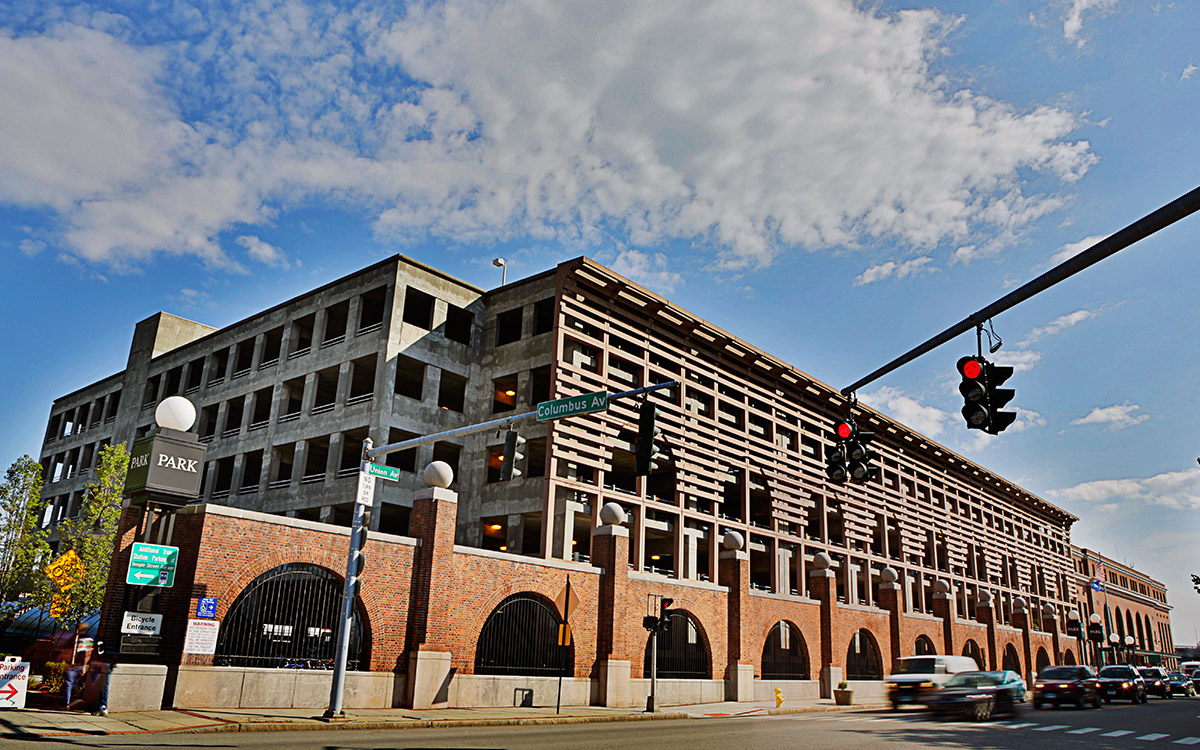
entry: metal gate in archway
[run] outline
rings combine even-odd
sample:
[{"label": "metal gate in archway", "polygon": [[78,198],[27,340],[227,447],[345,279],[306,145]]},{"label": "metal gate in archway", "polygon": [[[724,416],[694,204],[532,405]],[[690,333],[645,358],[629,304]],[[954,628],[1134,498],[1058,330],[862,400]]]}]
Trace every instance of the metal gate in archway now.
[{"label": "metal gate in archway", "polygon": [[[699,629],[686,612],[671,609],[666,630],[657,634],[657,677],[664,679],[711,679],[710,657],[707,645]],[[651,636],[647,638],[644,656],[644,675],[648,678],[651,673]]]},{"label": "metal gate in archway", "polygon": [[[238,595],[222,623],[214,662],[216,666],[323,669],[332,669],[338,619],[343,588],[342,579],[324,568],[306,563],[289,563],[272,569],[257,577]],[[361,603],[356,601],[350,637],[348,669],[355,670],[369,664],[369,652],[364,637]]]},{"label": "metal gate in archway", "polygon": [[557,612],[546,600],[534,594],[518,593],[506,597],[491,613],[482,628],[477,642],[474,669],[476,674],[492,675],[555,676],[569,672],[573,661],[573,646],[563,647],[558,645],[559,616]]}]

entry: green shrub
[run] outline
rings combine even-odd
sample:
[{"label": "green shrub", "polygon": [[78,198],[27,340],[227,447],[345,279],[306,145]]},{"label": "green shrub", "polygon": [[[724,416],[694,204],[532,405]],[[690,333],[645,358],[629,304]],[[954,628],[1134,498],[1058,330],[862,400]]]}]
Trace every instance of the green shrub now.
[{"label": "green shrub", "polygon": [[57,693],[62,691],[65,683],[65,673],[69,665],[65,662],[48,662],[45,664],[43,686],[47,692]]},{"label": "green shrub", "polygon": [[837,689],[842,690],[846,690],[848,687],[848,681],[843,680],[838,683]]}]

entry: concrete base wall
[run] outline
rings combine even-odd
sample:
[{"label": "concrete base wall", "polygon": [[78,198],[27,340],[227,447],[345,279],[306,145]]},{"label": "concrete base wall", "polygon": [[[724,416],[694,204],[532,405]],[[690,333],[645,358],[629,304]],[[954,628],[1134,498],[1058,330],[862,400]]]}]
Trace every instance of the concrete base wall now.
[{"label": "concrete base wall", "polygon": [[815,700],[820,698],[820,685],[818,680],[771,680],[767,681],[755,681],[754,686],[754,701],[775,701],[774,689],[778,687],[781,691],[785,702],[784,707],[788,707],[788,702],[803,700]]},{"label": "concrete base wall", "polygon": [[886,697],[887,694],[885,681],[848,681],[848,689],[854,690],[854,700],[857,701],[868,698],[873,699]]},{"label": "concrete base wall", "polygon": [[[323,708],[328,706],[332,680],[332,671],[227,667],[179,666],[172,708]],[[404,695],[404,677],[384,672],[348,672],[346,676],[343,704],[345,708],[385,708],[398,706]]]},{"label": "concrete base wall", "polygon": [[[698,680],[658,679],[657,684],[658,706],[683,705],[726,701],[726,682],[722,680]],[[650,679],[635,679],[630,681],[630,693],[634,705],[646,705],[650,690]]]},{"label": "concrete base wall", "polygon": [[[495,676],[477,675],[457,675],[451,681],[449,693],[449,706],[462,707],[509,707],[521,704],[524,699],[532,700],[531,706],[555,706],[558,699],[559,679],[551,677]],[[562,678],[561,706],[584,706],[599,702],[600,689],[599,681],[586,678]],[[527,699],[528,691],[532,691],[532,697]]]},{"label": "concrete base wall", "polygon": [[163,698],[168,669],[165,665],[115,664],[109,674],[109,697],[107,709],[110,713],[137,711],[156,711],[162,708]]}]

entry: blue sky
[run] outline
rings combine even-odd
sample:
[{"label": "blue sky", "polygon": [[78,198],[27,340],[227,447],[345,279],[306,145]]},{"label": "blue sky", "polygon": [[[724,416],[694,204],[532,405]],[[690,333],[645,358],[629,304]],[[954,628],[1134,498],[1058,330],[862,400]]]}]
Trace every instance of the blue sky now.
[{"label": "blue sky", "polygon": [[[500,283],[493,257],[508,258],[510,278],[535,273],[573,256],[588,254],[826,382],[843,387],[1050,267],[1200,184],[1198,3],[1091,0],[912,2],[543,2],[307,3],[298,1],[49,3],[8,0],[0,27],[0,314],[10,345],[0,365],[0,461],[38,452],[51,399],[123,368],[133,323],[159,310],[222,326],[396,252],[403,252],[486,288]],[[963,428],[954,362],[976,346],[968,334],[861,390],[859,398],[1080,516],[1074,541],[1135,565],[1169,585],[1176,641],[1197,641],[1200,599],[1192,590],[1200,490],[1196,379],[1200,218],[1193,216],[993,320],[1006,345],[995,358],[1015,366],[1017,423],[995,439]]]}]

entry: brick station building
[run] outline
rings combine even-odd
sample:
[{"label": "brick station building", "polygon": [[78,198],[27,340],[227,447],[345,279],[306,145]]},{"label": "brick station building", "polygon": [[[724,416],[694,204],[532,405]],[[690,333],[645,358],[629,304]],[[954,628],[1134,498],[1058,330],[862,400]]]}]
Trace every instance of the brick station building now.
[{"label": "brick station building", "polygon": [[[1093,613],[1101,615],[1106,634],[1116,634],[1121,644],[1116,653],[1107,642],[1099,653],[1092,643],[1090,663],[1112,662],[1119,660],[1148,665],[1160,665],[1173,670],[1179,663],[1171,633],[1169,615],[1171,607],[1168,603],[1164,584],[1129,566],[1090,550],[1072,546],[1072,560],[1074,564],[1074,589],[1082,619],[1086,622]],[[1133,638],[1133,643],[1125,647],[1125,637]],[[1092,585],[1095,580],[1101,583],[1099,590]]]},{"label": "brick station building", "polygon": [[[518,425],[527,442],[518,480],[499,482],[502,435],[483,432],[387,456],[402,480],[378,484],[355,632],[351,705],[485,705],[511,702],[515,684],[543,704],[551,678],[565,669],[564,702],[633,705],[645,700],[647,635],[640,625],[658,595],[676,600],[670,642],[659,646],[664,702],[764,698],[779,684],[787,695],[826,695],[843,678],[863,694],[878,694],[895,657],[924,653],[968,654],[986,668],[1010,668],[1027,676],[1044,664],[1082,659],[1078,642],[1063,635],[1066,613],[1081,603],[1069,532],[1075,517],[813,378],[584,257],[487,292],[399,255],[219,330],[161,313],[137,324],[126,370],[55,401],[42,453],[53,520],[74,513],[100,445],[149,432],[155,405],[168,395],[187,395],[200,411],[195,431],[209,447],[200,501],[174,515],[172,543],[182,548],[176,584],[153,605],[165,614],[159,663],[167,663],[165,702],[176,705],[321,705],[331,639],[327,602],[340,588],[361,443],[368,437],[377,445],[528,412],[542,401],[601,390],[617,392],[674,380],[681,385],[652,392],[670,461],[646,478],[634,475],[638,401],[614,400],[606,412]],[[834,422],[851,415],[875,436],[880,475],[868,484],[833,485],[824,478],[824,454]],[[122,584],[139,510],[127,509],[101,629],[112,642],[135,598]],[[221,633],[215,654],[184,654],[184,633],[201,597],[216,597]],[[567,575],[578,600],[570,650],[552,647]],[[458,475],[448,491],[424,488],[420,470],[439,459]],[[620,507],[624,523],[601,523],[604,506]],[[287,683],[288,696],[262,692]]]}]

